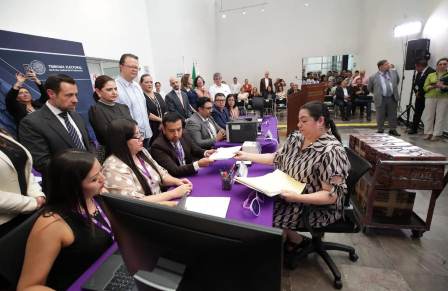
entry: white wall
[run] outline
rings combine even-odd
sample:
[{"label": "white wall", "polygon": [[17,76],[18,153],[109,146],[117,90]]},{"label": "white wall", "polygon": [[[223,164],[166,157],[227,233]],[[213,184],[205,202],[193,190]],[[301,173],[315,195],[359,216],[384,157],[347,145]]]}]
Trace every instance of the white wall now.
[{"label": "white wall", "polygon": [[31,0],[1,0],[0,5],[0,29],[28,34],[82,42],[86,56],[118,60],[123,53],[131,52],[139,56],[141,65],[153,67],[151,44],[147,19],[145,0],[133,0],[131,6],[130,1],[120,0],[79,0],[73,1],[41,0],[37,1]]},{"label": "white wall", "polygon": [[198,62],[199,73],[205,78],[206,83],[210,84],[211,77],[215,66],[215,47],[216,43],[215,36],[215,12],[214,1],[210,0],[194,0],[190,1],[180,0],[152,0],[147,3],[148,19],[154,58],[154,68],[156,72],[155,79],[162,82],[162,89],[167,93],[170,89],[168,80],[170,76],[174,76],[178,73],[191,73],[193,61]]},{"label": "white wall", "polygon": [[[218,55],[217,70],[223,72],[223,78],[228,81],[235,75],[241,79],[246,77],[257,86],[266,69],[270,71],[273,78],[282,77],[288,82],[297,81],[296,77],[301,78],[302,63],[302,57],[321,56],[326,56],[358,53],[358,24],[360,20],[360,0],[340,0],[336,1],[316,0],[311,1],[295,0],[271,0],[262,13],[259,8],[247,9],[247,14],[242,16],[242,11],[226,13],[227,17],[223,20],[220,14],[217,14],[217,51]],[[223,9],[229,9],[244,5],[251,4],[255,1],[225,0]],[[304,2],[310,2],[309,8],[304,6]]]}]

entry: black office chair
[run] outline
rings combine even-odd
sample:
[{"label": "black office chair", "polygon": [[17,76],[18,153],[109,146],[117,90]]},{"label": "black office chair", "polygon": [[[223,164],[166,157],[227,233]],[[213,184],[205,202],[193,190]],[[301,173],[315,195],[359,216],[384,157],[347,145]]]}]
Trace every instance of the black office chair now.
[{"label": "black office chair", "polygon": [[25,250],[28,236],[33,226],[41,211],[37,211],[16,228],[0,239],[0,256],[1,260],[0,269],[0,290],[15,290],[20,276],[25,254]]},{"label": "black office chair", "polygon": [[254,96],[252,99],[252,107],[254,111],[259,111],[261,118],[264,114],[264,101],[265,101],[263,97],[259,96]]},{"label": "black office chair", "polygon": [[304,258],[309,254],[315,252],[321,256],[330,269],[334,277],[334,286],[337,290],[342,288],[341,274],[334,262],[327,251],[331,250],[335,250],[347,252],[351,261],[356,262],[358,257],[353,247],[337,243],[329,242],[322,242],[323,233],[355,233],[360,231],[360,226],[358,220],[350,206],[350,196],[355,193],[355,186],[357,182],[371,167],[370,163],[358,155],[353,150],[346,148],[347,155],[350,162],[351,168],[346,182],[348,189],[344,203],[344,217],[334,223],[321,228],[314,228],[310,226],[309,215],[313,209],[317,208],[320,206],[310,205],[306,206],[304,210],[305,228],[298,230],[305,232],[310,232],[312,236],[311,243],[299,251],[285,258],[286,267],[294,270],[297,266],[299,261]]}]

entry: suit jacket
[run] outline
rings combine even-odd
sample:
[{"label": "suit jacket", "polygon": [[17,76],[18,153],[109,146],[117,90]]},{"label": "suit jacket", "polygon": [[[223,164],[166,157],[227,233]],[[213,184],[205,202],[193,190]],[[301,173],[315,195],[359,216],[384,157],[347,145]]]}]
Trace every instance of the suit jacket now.
[{"label": "suit jacket", "polygon": [[[344,95],[343,88],[339,86],[336,89],[336,99],[344,101]],[[350,97],[350,102],[353,96],[353,91],[351,87],[347,86],[346,88],[348,93]]]},{"label": "suit jacket", "polygon": [[196,173],[193,164],[194,161],[201,159],[204,155],[205,150],[201,148],[192,141],[187,135],[183,135],[180,141],[184,151],[185,157],[185,165],[180,165],[179,161],[177,157],[176,152],[173,146],[164,134],[160,134],[153,143],[151,147],[151,154],[153,158],[157,161],[157,163],[167,170],[170,175],[177,177],[181,177],[190,176]]},{"label": "suit jacket", "polygon": [[[265,78],[262,78],[260,81],[260,92],[263,97],[265,93],[266,91],[267,93],[267,87],[265,85]],[[272,80],[273,79],[269,78],[269,82],[268,82],[270,87],[272,88],[272,92],[274,92],[274,88],[273,85]]]},{"label": "suit jacket", "polygon": [[[195,143],[200,147],[204,149],[210,149],[214,144],[216,140],[210,136],[208,123],[201,118],[197,112],[187,119],[185,129]],[[217,124],[211,116],[209,119],[214,126],[217,132],[222,129]]]},{"label": "suit jacket", "polygon": [[166,105],[169,112],[175,112],[181,116],[183,120],[188,119],[191,115],[191,110],[189,102],[188,97],[185,92],[181,91],[182,98],[183,102],[183,107],[175,91],[173,90],[166,95],[165,100]]},{"label": "suit jacket", "polygon": [[[373,75],[369,78],[368,87],[369,92],[373,93],[375,105],[377,107],[381,106],[383,98],[383,94],[382,89],[380,72],[379,71]],[[398,92],[399,76],[396,70],[389,70],[393,91],[394,99],[398,102],[400,97]]]},{"label": "suit jacket", "polygon": [[413,81],[413,86],[414,94],[415,92],[417,98],[423,98],[425,97],[424,84],[428,75],[431,73],[435,72],[436,71],[432,68],[428,66],[423,75],[422,74],[421,72],[417,73]]},{"label": "suit jacket", "polygon": [[[76,148],[68,132],[55,115],[50,110],[46,104],[42,108],[26,116],[21,122],[19,128],[19,138],[21,143],[30,151],[34,161],[35,169],[42,173],[45,179],[47,167],[52,156],[64,150],[74,148]],[[69,114],[77,126],[82,136],[82,140],[86,148],[90,152],[95,152],[90,142],[84,122],[81,117],[77,112],[69,112]]]},{"label": "suit jacket", "polygon": [[32,169],[32,158],[30,152],[23,146],[10,137],[1,133],[0,132],[0,137],[8,140],[16,144],[24,150],[28,158],[27,159],[24,171],[27,185],[27,196],[21,194],[17,171],[9,157],[0,150],[0,225],[9,221],[19,214],[33,211],[37,209],[37,202],[35,198],[42,196],[45,197],[45,196],[31,171]]},{"label": "suit jacket", "polygon": [[225,107],[224,106],[223,111],[219,111],[215,105],[212,112],[212,116],[214,120],[220,127],[225,129],[226,127],[226,123],[230,121],[230,115],[227,108]]}]

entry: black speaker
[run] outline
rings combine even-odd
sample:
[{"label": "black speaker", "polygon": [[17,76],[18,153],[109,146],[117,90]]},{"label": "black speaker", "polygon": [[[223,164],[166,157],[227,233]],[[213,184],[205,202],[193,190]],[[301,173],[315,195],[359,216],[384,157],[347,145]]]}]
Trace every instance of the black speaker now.
[{"label": "black speaker", "polygon": [[406,58],[405,65],[405,70],[414,70],[416,61],[423,59],[429,60],[430,56],[429,48],[430,46],[430,39],[418,39],[414,40],[411,40],[407,42]]}]

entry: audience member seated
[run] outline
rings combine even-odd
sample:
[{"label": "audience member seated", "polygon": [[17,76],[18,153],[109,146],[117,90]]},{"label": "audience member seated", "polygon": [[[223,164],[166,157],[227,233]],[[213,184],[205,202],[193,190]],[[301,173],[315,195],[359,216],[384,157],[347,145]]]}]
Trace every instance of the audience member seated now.
[{"label": "audience member seated", "polygon": [[120,75],[116,80],[119,96],[117,102],[127,105],[131,113],[132,118],[138,123],[144,137],[144,144],[148,149],[150,140],[153,134],[149,122],[146,101],[141,88],[138,83],[134,80],[137,76],[140,69],[138,59],[138,57],[132,54],[123,54],[120,58],[119,64],[120,66]]},{"label": "audience member seated", "polygon": [[278,86],[278,87],[275,94],[276,94],[276,98],[274,99],[286,99],[287,97],[287,92],[286,90],[281,83]]},{"label": "audience member seated", "polygon": [[233,82],[234,83],[230,84],[231,93],[233,94],[237,94],[239,93],[241,88],[242,88],[242,86],[238,81],[237,77],[233,77]]},{"label": "audience member seated", "polygon": [[337,86],[335,86],[333,81],[328,81],[327,83],[327,87],[325,93],[328,96],[335,96]]},{"label": "audience member seated", "polygon": [[[48,98],[44,87],[41,81],[37,77],[35,72],[31,69],[26,72],[26,76],[20,73],[16,73],[16,82],[7,94],[5,100],[7,110],[11,115],[14,119],[18,127],[21,120],[28,114],[40,108],[44,105]],[[37,86],[40,92],[40,98],[37,100],[33,100],[30,91],[26,88],[23,85],[27,79],[32,79]]]},{"label": "audience member seated", "polygon": [[68,150],[55,156],[50,163],[49,171],[47,203],[44,208],[42,213],[36,220],[28,238],[22,270],[16,290],[65,290],[99,258],[111,245],[113,241],[111,227],[109,221],[100,207],[95,200],[95,196],[103,191],[104,177],[101,172],[101,165],[91,153]]},{"label": "audience member seated", "polygon": [[229,113],[226,107],[225,108],[226,97],[221,93],[217,93],[215,96],[214,106],[212,114],[212,116],[215,121],[221,128],[225,129],[226,127],[226,123],[230,120]]},{"label": "audience member seated", "polygon": [[[192,186],[191,182],[186,179],[179,179],[172,176],[152,158],[148,151],[143,147],[142,136],[135,121],[131,121],[124,119],[120,119],[112,122],[109,128],[109,133],[111,137],[111,155],[106,160],[103,165],[103,172],[105,176],[105,187],[108,192],[119,194],[151,202],[174,206],[177,202],[170,201],[190,193]],[[165,192],[161,191],[163,186],[177,186],[176,188]]]},{"label": "audience member seated", "polygon": [[366,75],[366,71],[365,70],[361,70],[359,74],[359,76],[362,80],[362,84],[367,86],[368,85],[369,77]]},{"label": "audience member seated", "polygon": [[35,169],[43,174],[44,191],[46,180],[46,170],[52,156],[66,149],[77,149],[83,151],[95,152],[91,145],[83,119],[75,110],[78,102],[78,89],[74,79],[66,75],[59,74],[49,76],[46,81],[45,86],[49,99],[42,108],[27,116],[21,122],[19,128],[19,140],[32,154]]},{"label": "audience member seated", "polygon": [[268,86],[263,96],[265,99],[274,100],[275,100],[276,94],[273,90],[274,89],[270,86]]},{"label": "audience member seated", "polygon": [[201,168],[209,166],[213,161],[208,158],[215,150],[205,150],[201,148],[192,141],[188,134],[184,135],[182,125],[181,119],[176,113],[170,112],[163,116],[162,134],[153,142],[151,149],[151,154],[157,162],[168,171],[168,173],[175,177],[182,177],[194,175]]},{"label": "audience member seated", "polygon": [[166,95],[165,100],[168,112],[175,112],[182,117],[183,121],[191,116],[191,110],[187,94],[180,89],[179,80],[174,77],[170,77],[170,83],[172,90]]},{"label": "audience member seated", "polygon": [[153,91],[153,80],[152,76],[148,74],[143,74],[140,79],[140,85],[143,91],[146,101],[147,111],[149,115],[149,121],[150,125],[153,135],[149,143],[151,145],[160,132],[162,118],[167,110],[165,101],[159,93]]},{"label": "audience member seated", "polygon": [[244,83],[242,87],[244,91],[245,92],[249,94],[252,92],[252,86],[249,82],[247,78],[244,81]]},{"label": "audience member seated", "polygon": [[218,72],[213,75],[214,84],[210,86],[209,91],[211,100],[214,101],[214,97],[215,97],[217,93],[222,93],[225,97],[229,94],[231,94],[231,91],[229,86],[222,81],[222,77],[220,73]]},{"label": "audience member seated", "polygon": [[238,107],[236,103],[236,94],[231,94],[227,96],[225,106],[229,114],[229,116],[231,120],[235,120],[242,116],[246,115],[246,111],[245,111],[244,107]]},{"label": "audience member seated", "polygon": [[34,211],[42,206],[45,202],[45,194],[43,193],[32,172],[32,157],[28,150],[15,140],[5,131],[0,128],[0,238],[21,223],[24,219],[28,217],[28,213]]},{"label": "audience member seated", "polygon": [[251,95],[250,93],[250,98],[255,97],[260,97],[261,95],[259,92],[257,87],[253,87],[252,90]]},{"label": "audience member seated", "polygon": [[132,119],[129,109],[125,104],[116,103],[118,96],[118,90],[114,79],[106,75],[103,75],[96,78],[95,80],[93,97],[96,102],[96,104],[91,107],[88,112],[89,120],[95,133],[98,142],[100,146],[97,150],[100,162],[104,162],[108,140],[107,129],[111,121],[117,119],[124,119],[122,118]]},{"label": "audience member seated", "polygon": [[237,96],[237,100],[239,101],[243,101],[246,105],[248,103],[249,99],[249,93],[245,92],[244,88],[242,87],[241,86],[240,92],[238,94],[234,94]]},{"label": "audience member seated", "polygon": [[181,91],[182,91],[187,95],[189,102],[189,103],[196,111],[197,106],[196,102],[197,104],[198,95],[195,90],[192,89],[193,85],[193,81],[191,75],[189,74],[184,74],[181,79]]},{"label": "audience member seated", "polygon": [[286,229],[287,243],[286,251],[290,253],[295,251],[309,243],[310,239],[305,239],[294,230],[303,227],[302,214],[304,204],[313,204],[321,206],[312,210],[310,222],[312,227],[323,227],[333,223],[342,217],[344,195],[347,190],[346,181],[350,165],[335,125],[326,106],[320,102],[308,102],[300,109],[298,117],[298,131],[294,131],[288,138],[284,145],[277,153],[263,154],[257,154],[242,152],[238,152],[235,158],[239,160],[247,160],[264,164],[273,165],[298,181],[306,183],[305,189],[301,195],[288,191],[283,191],[280,195],[281,199],[275,200],[273,226]]},{"label": "audience member seated", "polygon": [[165,98],[166,94],[165,92],[161,90],[162,84],[161,86],[161,82],[157,81],[154,83],[155,87],[155,93],[158,93],[161,97],[162,95],[163,100]]},{"label": "audience member seated", "polygon": [[360,118],[363,118],[364,112],[365,107],[367,113],[366,117],[367,121],[371,121],[371,112],[372,98],[373,97],[369,96],[369,92],[366,85],[364,85],[363,86],[361,77],[357,76],[354,80],[354,86],[352,86],[352,98],[353,96],[352,104],[353,108],[352,109],[353,116],[355,115],[356,107],[359,106],[360,110]]},{"label": "audience member seated", "polygon": [[198,98],[198,108],[197,112],[192,115],[186,122],[185,128],[188,133],[192,138],[195,143],[204,149],[208,149],[212,148],[215,143],[224,139],[225,137],[225,130],[219,126],[211,116],[211,113],[213,109],[213,105],[211,99],[206,97]]},{"label": "audience member seated", "polygon": [[[210,98],[210,94],[206,86],[205,87],[205,82],[204,80],[201,76],[197,76],[194,81],[194,85],[195,89],[194,89],[198,97],[199,98],[203,97],[207,97]],[[194,106],[195,109],[197,109],[197,103],[195,108]]]},{"label": "audience member seated", "polygon": [[343,80],[336,90],[335,104],[339,107],[341,112],[342,120],[346,121],[349,120],[351,113],[352,102],[351,101],[352,91],[351,87],[348,87],[348,83],[347,80]]}]

